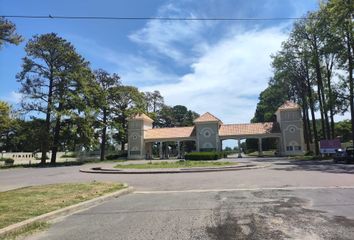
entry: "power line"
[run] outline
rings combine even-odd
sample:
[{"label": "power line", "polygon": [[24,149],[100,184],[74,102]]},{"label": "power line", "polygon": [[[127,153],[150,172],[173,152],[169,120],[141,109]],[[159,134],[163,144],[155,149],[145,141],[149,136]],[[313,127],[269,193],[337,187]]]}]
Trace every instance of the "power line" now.
[{"label": "power line", "polygon": [[164,20],[173,21],[281,21],[290,20],[311,19],[318,19],[314,17],[313,18],[305,17],[283,17],[261,18],[228,18],[218,17],[212,18],[208,17],[204,18],[196,17],[121,17],[99,16],[57,16],[48,14],[48,16],[44,15],[1,15],[0,17],[10,18],[33,19],[57,19],[80,20],[132,20],[136,21],[143,20],[155,20],[166,21]]}]

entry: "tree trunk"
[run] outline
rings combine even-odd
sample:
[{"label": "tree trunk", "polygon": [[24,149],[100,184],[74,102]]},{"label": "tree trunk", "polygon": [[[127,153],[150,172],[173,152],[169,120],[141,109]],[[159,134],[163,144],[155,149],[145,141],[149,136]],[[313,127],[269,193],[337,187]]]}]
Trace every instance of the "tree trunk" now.
[{"label": "tree trunk", "polygon": [[[59,141],[59,137],[61,125],[61,117],[60,113],[59,113],[56,119],[56,122],[54,132],[53,143],[51,159],[51,164],[55,164],[56,162],[56,158],[58,149]],[[59,104],[59,108],[63,108],[60,105],[62,104]]]},{"label": "tree trunk", "polygon": [[101,161],[105,160],[105,154],[106,142],[106,138],[107,122],[107,111],[105,107],[103,109],[103,126],[104,124],[102,131],[102,135],[101,144],[100,149],[101,147],[100,155],[100,159]]},{"label": "tree trunk", "polygon": [[309,132],[306,118],[307,118],[306,114],[306,110],[304,106],[302,107],[303,115],[303,121],[304,131],[304,135],[307,151],[311,150],[310,149],[309,134],[308,134]]},{"label": "tree trunk", "polygon": [[311,115],[312,119],[312,123],[314,136],[315,152],[316,155],[319,155],[319,150],[318,135],[317,131],[315,114],[314,107],[314,103],[313,98],[311,85],[308,70],[308,66],[307,68],[306,77],[307,83],[307,87],[309,99]]},{"label": "tree trunk", "polygon": [[331,66],[327,66],[327,78],[328,96],[329,100],[328,103],[328,107],[330,115],[330,124],[331,122],[330,131],[330,138],[333,139],[335,138],[334,127],[334,110],[333,95],[332,91],[331,82],[332,70],[333,62],[329,65]]},{"label": "tree trunk", "polygon": [[54,84],[53,81],[54,81],[53,77],[53,73],[52,66],[50,70],[49,82],[48,93],[47,106],[45,123],[45,127],[44,132],[42,137],[41,148],[41,155],[42,153],[41,160],[41,164],[45,164],[46,163],[47,153],[49,149],[49,145],[50,127],[50,121],[52,108],[52,104],[53,84]]},{"label": "tree trunk", "polygon": [[317,89],[320,107],[321,119],[321,125],[324,139],[328,139],[329,138],[327,134],[329,131],[329,127],[328,116],[326,110],[326,106],[324,94],[323,80],[321,72],[321,68],[320,64],[319,57],[317,42],[317,38],[318,37],[314,36],[313,43],[314,52],[314,56],[317,84]]}]

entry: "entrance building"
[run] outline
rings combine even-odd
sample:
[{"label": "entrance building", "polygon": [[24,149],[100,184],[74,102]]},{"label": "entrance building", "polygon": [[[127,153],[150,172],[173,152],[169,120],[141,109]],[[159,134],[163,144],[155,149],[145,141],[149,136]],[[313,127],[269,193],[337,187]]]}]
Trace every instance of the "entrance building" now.
[{"label": "entrance building", "polygon": [[222,140],[233,139],[238,140],[238,146],[241,150],[240,141],[244,139],[258,139],[258,147],[259,155],[262,155],[262,138],[275,138],[277,142],[277,151],[279,155],[298,155],[304,153],[304,142],[301,109],[299,105],[291,101],[287,101],[279,107],[275,114],[276,121],[272,122],[237,124],[225,124],[215,116],[208,112],[194,120],[194,126],[186,127],[160,128],[153,128],[153,120],[144,114],[140,114],[133,117],[128,121],[128,159],[152,159],[152,148],[153,144],[158,143],[159,147],[159,154],[160,158],[164,158],[164,142],[174,142],[177,146],[177,157],[182,158],[181,142],[194,141],[196,146],[196,151],[222,151]]}]

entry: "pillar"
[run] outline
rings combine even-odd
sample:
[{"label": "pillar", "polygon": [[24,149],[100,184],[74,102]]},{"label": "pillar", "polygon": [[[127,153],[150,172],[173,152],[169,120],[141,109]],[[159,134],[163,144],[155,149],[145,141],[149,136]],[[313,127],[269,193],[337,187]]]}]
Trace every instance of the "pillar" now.
[{"label": "pillar", "polygon": [[242,153],[241,147],[241,143],[239,138],[238,141],[238,158],[242,158],[241,152]]},{"label": "pillar", "polygon": [[180,141],[177,141],[177,158],[180,159],[181,157]]},{"label": "pillar", "polygon": [[259,138],[258,141],[258,150],[259,154],[257,155],[262,156],[263,156],[262,147],[262,138]]},{"label": "pillar", "polygon": [[165,148],[165,158],[168,159],[169,159],[169,148],[168,143],[166,143]]},{"label": "pillar", "polygon": [[163,159],[163,142],[160,142],[159,145],[159,153],[160,159]]}]

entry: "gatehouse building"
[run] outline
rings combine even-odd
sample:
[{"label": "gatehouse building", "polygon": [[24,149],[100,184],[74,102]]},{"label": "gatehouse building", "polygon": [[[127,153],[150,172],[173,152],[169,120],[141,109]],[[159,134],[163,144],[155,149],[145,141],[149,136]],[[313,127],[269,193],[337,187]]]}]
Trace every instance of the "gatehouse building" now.
[{"label": "gatehouse building", "polygon": [[238,148],[241,150],[240,141],[246,139],[258,139],[258,149],[259,155],[262,155],[262,139],[267,138],[272,138],[276,139],[277,147],[277,153],[284,156],[291,155],[298,155],[304,153],[304,147],[303,126],[300,106],[293,102],[287,101],[276,110],[274,122],[235,124],[224,124],[219,118],[208,112],[203,114],[194,121],[194,126],[186,127],[158,128],[153,128],[153,120],[144,114],[139,114],[133,117],[128,120],[128,159],[152,159],[152,151],[153,143],[159,145],[159,154],[160,158],[164,158],[164,151],[163,147],[165,142],[175,142],[177,146],[177,158],[182,157],[183,149],[181,149],[181,143],[190,141],[195,142],[196,151],[222,151],[222,141],[225,140],[233,139],[238,141]]}]

